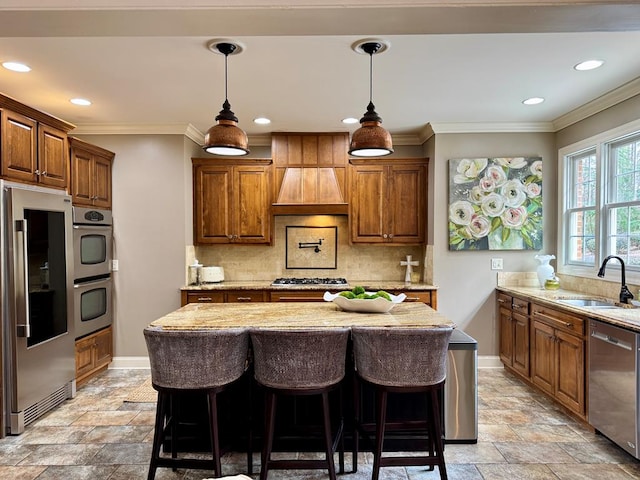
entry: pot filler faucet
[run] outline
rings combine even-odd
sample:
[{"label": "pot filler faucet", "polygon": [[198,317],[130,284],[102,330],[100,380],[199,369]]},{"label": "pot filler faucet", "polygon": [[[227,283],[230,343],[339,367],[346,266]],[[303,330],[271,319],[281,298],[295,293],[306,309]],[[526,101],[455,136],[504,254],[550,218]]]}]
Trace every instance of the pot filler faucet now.
[{"label": "pot filler faucet", "polygon": [[625,264],[622,258],[618,256],[611,255],[606,257],[603,261],[598,273],[597,272],[598,277],[604,277],[606,265],[608,261],[614,258],[620,262],[621,266],[621,288],[619,300],[622,303],[628,304],[630,300],[634,298],[633,294],[628,290],[626,283],[625,268]]}]

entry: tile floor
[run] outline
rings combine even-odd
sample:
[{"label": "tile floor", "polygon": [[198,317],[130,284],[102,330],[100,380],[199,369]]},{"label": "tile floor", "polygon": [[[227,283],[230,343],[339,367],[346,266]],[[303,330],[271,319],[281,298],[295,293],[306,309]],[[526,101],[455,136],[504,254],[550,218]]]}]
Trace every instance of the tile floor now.
[{"label": "tile floor", "polygon": [[[445,452],[449,477],[453,480],[493,480],[556,479],[571,480],[605,478],[609,480],[640,478],[640,463],[604,438],[592,433],[565,415],[548,400],[501,369],[480,369],[479,374],[479,442],[474,445],[447,445]],[[128,391],[138,386],[149,375],[147,370],[109,370],[79,389],[77,395],[29,426],[22,435],[0,439],[0,479],[23,480],[133,480],[146,478],[154,418],[154,403],[124,403]],[[419,467],[400,468],[394,467],[381,470],[381,480],[426,480],[439,478],[438,471],[428,472]],[[156,478],[160,480],[198,480],[214,476],[209,471],[159,469]],[[272,471],[268,479],[325,479],[328,475],[321,471]],[[223,474],[234,475],[245,471],[245,456],[240,454],[228,454],[223,460]],[[363,456],[357,473],[339,476],[345,480],[364,480],[370,478],[371,458],[368,454]],[[351,460],[347,453],[347,469]]]}]

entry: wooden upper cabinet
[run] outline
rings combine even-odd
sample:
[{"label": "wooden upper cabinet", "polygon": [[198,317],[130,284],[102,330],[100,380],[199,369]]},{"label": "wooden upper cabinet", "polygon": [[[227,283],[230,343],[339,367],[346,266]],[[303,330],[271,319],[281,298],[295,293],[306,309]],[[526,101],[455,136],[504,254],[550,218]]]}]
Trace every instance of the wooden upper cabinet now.
[{"label": "wooden upper cabinet", "polygon": [[392,160],[380,159],[351,159],[349,217],[352,243],[423,244],[426,238],[426,209],[427,159],[396,159]]},{"label": "wooden upper cabinet", "polygon": [[2,136],[2,175],[7,178],[21,182],[36,183],[64,189],[68,186],[69,159],[66,132],[36,121],[18,113],[3,109],[1,126]]},{"label": "wooden upper cabinet", "polygon": [[39,173],[38,178],[41,183],[49,186],[61,188],[67,188],[69,181],[69,151],[67,134],[64,132],[49,126],[41,124],[38,128],[38,167]]},{"label": "wooden upper cabinet", "polygon": [[29,107],[7,96],[0,94],[0,161],[2,177],[19,182],[44,185],[55,188],[66,189],[69,183],[69,156],[67,134],[74,126],[57,118]]},{"label": "wooden upper cabinet", "polygon": [[269,159],[252,159],[225,161],[193,158],[194,223],[194,244],[219,244],[223,243],[246,244],[271,244],[270,185],[271,172]]},{"label": "wooden upper cabinet", "polygon": [[71,155],[71,191],[73,204],[79,206],[94,207],[110,209],[112,205],[112,164],[115,154],[100,147],[88,143],[71,136],[69,140]]}]

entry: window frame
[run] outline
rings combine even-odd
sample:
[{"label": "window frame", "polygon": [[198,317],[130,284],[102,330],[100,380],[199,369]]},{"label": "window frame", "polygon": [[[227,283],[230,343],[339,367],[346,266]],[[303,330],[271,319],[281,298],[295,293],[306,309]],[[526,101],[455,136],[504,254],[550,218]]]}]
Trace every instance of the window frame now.
[{"label": "window frame", "polygon": [[[558,149],[558,210],[557,269],[558,273],[590,278],[597,278],[597,272],[603,259],[608,255],[609,246],[608,241],[608,229],[606,222],[609,210],[620,202],[611,202],[610,197],[605,199],[605,194],[611,186],[606,186],[605,182],[613,180],[609,172],[611,166],[608,161],[609,146],[628,137],[640,134],[640,119]],[[569,213],[586,209],[570,206],[574,186],[570,160],[589,151],[593,151],[596,159],[595,238],[595,259],[593,265],[578,262],[570,263],[569,245],[571,221]],[[640,266],[632,266],[626,265],[627,282],[632,283],[640,283]],[[607,267],[618,268],[618,262],[611,262]],[[636,201],[622,203],[627,205]]]}]

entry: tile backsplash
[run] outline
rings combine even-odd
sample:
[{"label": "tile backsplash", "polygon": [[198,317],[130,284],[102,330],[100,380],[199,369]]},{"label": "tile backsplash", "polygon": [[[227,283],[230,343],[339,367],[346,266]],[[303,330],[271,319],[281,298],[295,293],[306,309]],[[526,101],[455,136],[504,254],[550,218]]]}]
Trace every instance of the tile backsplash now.
[{"label": "tile backsplash", "polygon": [[[405,267],[399,264],[409,255],[419,262],[419,266],[413,269],[420,281],[430,283],[432,260],[429,256],[433,249],[417,246],[349,245],[348,219],[346,216],[279,216],[275,217],[273,246],[244,245],[188,246],[186,250],[186,265],[192,264],[195,257],[205,266],[223,266],[225,273],[225,280],[231,281],[256,280],[272,280],[277,277],[344,277],[348,280],[383,280],[402,281],[405,277]],[[332,227],[336,226],[338,231],[337,254],[337,268],[326,269],[286,268],[286,226]]]},{"label": "tile backsplash", "polygon": [[[574,291],[586,294],[613,299],[619,299],[621,284],[620,280],[614,281],[602,279],[580,277],[559,273],[555,274],[560,280],[561,289],[566,290]],[[541,288],[537,276],[537,272],[498,272],[497,286],[505,286]],[[631,284],[627,284],[629,289],[637,298],[640,286]]]}]

